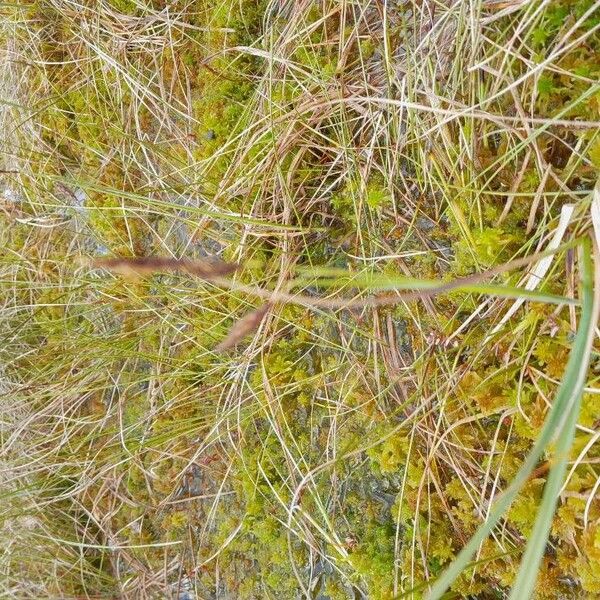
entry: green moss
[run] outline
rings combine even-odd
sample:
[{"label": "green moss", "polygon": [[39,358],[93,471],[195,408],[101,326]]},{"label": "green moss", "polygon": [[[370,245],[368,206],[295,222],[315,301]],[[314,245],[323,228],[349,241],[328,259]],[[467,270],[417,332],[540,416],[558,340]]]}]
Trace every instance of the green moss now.
[{"label": "green moss", "polygon": [[[437,576],[476,530],[488,501],[508,485],[539,434],[573,343],[569,311],[529,303],[491,343],[486,339],[508,303],[500,300],[463,328],[484,297],[462,292],[386,307],[335,310],[313,309],[275,302],[263,337],[226,354],[213,349],[259,299],[184,276],[162,275],[131,281],[79,269],[77,258],[101,252],[121,256],[212,254],[208,241],[218,240],[223,259],[242,262],[234,283],[298,292],[310,297],[330,292],[296,279],[298,266],[443,279],[475,273],[533,251],[550,232],[563,204],[595,183],[600,156],[597,132],[551,126],[525,140],[508,93],[487,104],[488,72],[470,72],[452,101],[464,104],[480,94],[481,105],[507,124],[461,116],[430,130],[429,111],[405,111],[398,132],[387,108],[374,128],[352,102],[361,59],[373,64],[373,86],[380,85],[383,41],[372,30],[377,17],[329,2],[288,5],[298,23],[294,46],[280,48],[281,62],[254,55],[250,47],[272,52],[271,40],[288,26],[284,3],[226,0],[173,5],[169,49],[151,52],[119,42],[109,46],[110,31],[137,27],[160,44],[162,33],[146,24],[151,11],[128,0],[117,0],[96,44],[116,53],[118,69],[87,53],[73,17],[43,3],[30,10],[46,73],[33,75],[32,89],[46,89],[31,118],[51,151],[35,164],[38,182],[23,185],[27,197],[17,221],[3,205],[1,238],[10,290],[0,291],[10,317],[1,356],[36,421],[24,435],[51,432],[36,448],[37,456],[56,446],[50,463],[39,472],[41,506],[60,493],[56,515],[84,506],[103,526],[95,528],[81,515],[51,535],[91,549],[80,561],[89,572],[70,578],[64,566],[80,559],[61,553],[54,597],[123,593],[103,546],[127,544],[127,577],[176,565],[209,597],[221,593],[242,599],[299,597],[302,581],[332,598],[392,598],[395,579],[402,591]],[[588,594],[598,593],[600,505],[589,497],[597,481],[598,448],[594,445],[574,470],[555,518],[535,597],[563,597],[570,593],[566,577]],[[480,563],[465,572],[452,588],[460,597],[505,597],[511,584],[543,490],[548,464],[542,462],[502,523],[502,548],[491,538],[481,547]],[[590,36],[585,44],[565,51],[554,67],[525,78],[516,91],[538,118],[552,118],[568,104],[574,106],[564,118],[593,120],[600,112],[599,94],[578,103],[600,72],[598,40]],[[555,48],[565,28],[593,4],[587,1],[547,3],[515,53],[501,57],[515,80]],[[600,419],[599,395],[586,392],[571,464],[586,446]],[[411,43],[410,23],[390,7],[391,49]],[[505,18],[483,38],[501,48],[519,23],[516,13]],[[82,206],[63,213],[70,187],[56,181],[91,183]],[[456,74],[437,76],[440,99],[450,94]],[[427,123],[428,138],[413,140],[419,119]],[[542,202],[533,216],[530,204],[544,182]],[[179,247],[170,236],[184,222],[187,228]],[[181,116],[180,98],[191,101],[191,119]],[[598,22],[594,14],[581,25],[581,34]],[[564,293],[558,276],[547,288]],[[545,182],[539,162],[552,165]],[[153,86],[158,66],[164,88]],[[517,274],[494,280],[516,282]]]},{"label": "green moss", "polygon": [[391,599],[393,595],[393,587],[394,545],[395,533],[393,527],[379,525],[371,523],[358,543],[357,547],[350,555],[349,560],[356,571],[367,583],[371,597],[383,600]]}]

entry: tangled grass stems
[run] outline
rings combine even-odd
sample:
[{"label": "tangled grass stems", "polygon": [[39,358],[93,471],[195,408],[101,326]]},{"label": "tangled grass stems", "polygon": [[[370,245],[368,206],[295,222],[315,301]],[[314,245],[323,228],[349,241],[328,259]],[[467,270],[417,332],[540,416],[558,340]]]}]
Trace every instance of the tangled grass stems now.
[{"label": "tangled grass stems", "polygon": [[[0,7],[0,445],[3,539],[0,596],[24,598],[298,598],[418,597],[437,583],[510,487],[556,411],[559,383],[587,309],[577,292],[583,263],[574,252],[597,220],[589,203],[600,167],[598,5],[593,1],[385,3],[378,0],[176,0],[170,3],[129,0],[37,0]],[[598,586],[598,338],[594,337],[566,472],[545,451],[511,504],[449,587],[456,597],[499,598],[521,593],[541,598],[600,593]],[[96,256],[107,266],[138,264],[134,272],[113,278],[87,264]],[[520,559],[538,559],[543,548],[538,581],[519,575]],[[149,257],[161,257],[163,269],[150,277]]]}]

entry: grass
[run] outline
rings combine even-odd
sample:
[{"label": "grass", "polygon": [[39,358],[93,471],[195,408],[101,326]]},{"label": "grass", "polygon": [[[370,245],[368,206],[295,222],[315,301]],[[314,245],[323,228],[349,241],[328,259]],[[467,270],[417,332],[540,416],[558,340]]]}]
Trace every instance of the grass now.
[{"label": "grass", "polygon": [[1,517],[3,546],[0,596],[10,598],[329,598],[536,598],[591,597],[599,593],[600,541],[598,273],[600,133],[600,3],[587,0],[430,3],[369,0],[235,1],[37,0],[0,7],[0,258]]}]

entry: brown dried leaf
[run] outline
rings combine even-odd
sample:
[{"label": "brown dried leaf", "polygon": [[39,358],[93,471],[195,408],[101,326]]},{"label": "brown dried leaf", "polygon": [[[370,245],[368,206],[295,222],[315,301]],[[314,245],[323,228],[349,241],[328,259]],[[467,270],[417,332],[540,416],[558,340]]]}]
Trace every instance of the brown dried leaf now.
[{"label": "brown dried leaf", "polygon": [[167,257],[137,257],[135,258],[97,258],[92,261],[93,266],[104,268],[117,273],[130,276],[138,276],[162,271],[171,272],[186,272],[205,279],[210,279],[230,275],[240,266],[234,263],[227,263],[219,260],[183,259],[175,259]]},{"label": "brown dried leaf", "polygon": [[272,303],[266,303],[257,309],[247,314],[233,325],[225,339],[215,347],[215,352],[222,352],[234,346],[249,334],[256,330],[271,307]]}]

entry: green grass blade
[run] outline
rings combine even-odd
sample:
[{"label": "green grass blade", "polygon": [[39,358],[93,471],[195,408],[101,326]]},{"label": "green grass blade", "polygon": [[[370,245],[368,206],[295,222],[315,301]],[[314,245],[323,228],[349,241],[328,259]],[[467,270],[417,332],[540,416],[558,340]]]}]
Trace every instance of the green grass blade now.
[{"label": "green grass blade", "polygon": [[[587,349],[589,345],[590,327],[594,315],[593,298],[593,289],[589,272],[589,260],[584,260],[583,295],[583,303],[580,324],[567,365],[566,369],[554,402],[538,438],[534,446],[510,485],[494,504],[487,520],[479,528],[470,540],[440,577],[434,583],[427,598],[431,600],[439,600],[447,589],[466,567],[479,546],[487,537],[504,514],[535,467],[543,452],[564,422],[565,411],[575,403],[573,399],[580,396],[584,385],[585,371],[582,367],[586,360]],[[587,239],[582,242],[584,254],[589,256],[591,243]]]},{"label": "green grass blade", "polygon": [[511,593],[510,598],[514,600],[531,597],[536,582],[539,564],[544,554],[560,490],[564,481],[570,449],[574,440],[577,421],[580,409],[583,388],[589,362],[591,345],[593,339],[598,307],[594,305],[593,279],[593,268],[588,244],[584,244],[582,255],[582,286],[585,307],[594,307],[583,312],[579,328],[582,336],[585,334],[587,342],[578,356],[579,360],[578,378],[572,393],[562,427],[559,432],[555,452],[554,464],[551,469],[545,486],[541,505],[538,511],[534,526],[522,560],[520,568]]},{"label": "green grass blade", "polygon": [[[548,293],[543,291],[531,290],[521,287],[490,283],[462,283],[458,280],[447,282],[440,280],[420,279],[404,277],[374,276],[341,277],[336,279],[320,279],[315,282],[320,288],[334,288],[342,286],[375,292],[396,291],[425,291],[432,290],[438,293],[447,293],[462,292],[517,299],[521,298],[542,303],[576,305],[580,304],[579,299]],[[303,280],[297,280],[298,284]]]}]

